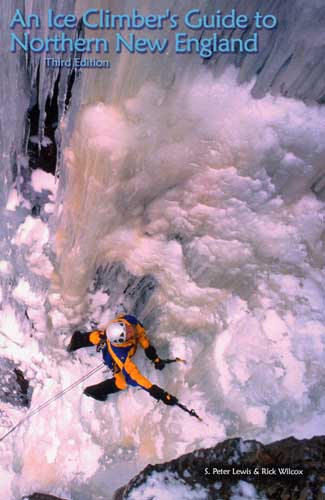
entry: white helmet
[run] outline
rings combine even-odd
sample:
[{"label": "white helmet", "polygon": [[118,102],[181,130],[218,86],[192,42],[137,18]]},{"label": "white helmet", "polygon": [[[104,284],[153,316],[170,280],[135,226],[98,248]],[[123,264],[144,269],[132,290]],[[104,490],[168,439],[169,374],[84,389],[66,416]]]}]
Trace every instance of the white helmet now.
[{"label": "white helmet", "polygon": [[119,321],[120,322],[114,322],[109,325],[106,330],[106,334],[109,341],[113,344],[120,344],[125,342],[127,334],[126,327],[124,323]]}]

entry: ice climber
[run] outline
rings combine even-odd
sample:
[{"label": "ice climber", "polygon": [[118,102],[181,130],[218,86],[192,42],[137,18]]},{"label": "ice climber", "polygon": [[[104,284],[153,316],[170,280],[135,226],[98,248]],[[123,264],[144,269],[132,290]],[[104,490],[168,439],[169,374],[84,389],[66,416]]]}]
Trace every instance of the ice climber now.
[{"label": "ice climber", "polygon": [[114,377],[97,384],[85,388],[84,394],[100,401],[105,401],[108,395],[126,389],[129,385],[134,386],[138,386],[145,390],[154,398],[162,401],[167,405],[173,405],[178,404],[178,399],[151,382],[145,377],[141,373],[135,364],[132,359],[137,349],[138,344],[140,344],[149,360],[153,361],[155,369],[162,370],[165,364],[158,356],[155,348],[150,344],[144,327],[136,317],[127,314],[125,315],[120,315],[109,324],[105,331],[101,330],[96,330],[86,333],[75,331],[72,336],[68,349],[71,352],[83,347],[87,347],[96,345],[98,351],[102,351],[104,362],[114,373]]}]

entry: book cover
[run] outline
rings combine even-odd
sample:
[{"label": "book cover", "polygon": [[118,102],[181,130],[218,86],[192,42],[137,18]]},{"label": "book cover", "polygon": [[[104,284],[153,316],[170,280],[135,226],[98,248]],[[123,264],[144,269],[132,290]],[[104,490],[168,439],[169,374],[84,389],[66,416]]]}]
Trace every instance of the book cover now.
[{"label": "book cover", "polygon": [[323,2],[231,0],[166,1],[2,0],[0,59],[1,238],[0,275],[0,499],[67,500],[149,499],[290,498],[304,490],[308,498],[323,498],[324,491],[324,340],[324,211],[325,189],[324,33],[325,11]]}]

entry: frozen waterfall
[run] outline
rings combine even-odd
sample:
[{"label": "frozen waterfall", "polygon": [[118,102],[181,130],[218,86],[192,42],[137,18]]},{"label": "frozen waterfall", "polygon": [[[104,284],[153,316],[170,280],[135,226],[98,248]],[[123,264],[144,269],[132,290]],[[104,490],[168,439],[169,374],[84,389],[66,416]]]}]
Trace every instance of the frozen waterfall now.
[{"label": "frozen waterfall", "polygon": [[[211,446],[228,436],[254,437],[264,442],[291,435],[304,438],[323,432],[325,400],[321,390],[325,379],[324,356],[324,175],[325,147],[323,139],[325,125],[324,90],[322,81],[324,41],[320,34],[325,7],[317,0],[307,3],[298,0],[289,8],[287,2],[265,2],[265,9],[274,12],[280,19],[279,28],[262,36],[265,49],[255,56],[223,56],[203,62],[197,55],[112,56],[111,70],[92,70],[46,69],[42,55],[8,54],[6,43],[0,45],[4,73],[0,76],[1,188],[1,253],[0,368],[11,362],[20,367],[32,386],[32,410],[96,366],[101,360],[90,348],[69,356],[65,349],[72,330],[103,326],[118,312],[127,311],[140,317],[161,357],[186,357],[187,366],[171,365],[158,374],[138,351],[136,365],[153,382],[167,389],[203,416],[206,426],[186,416],[178,409],[159,406],[145,392],[132,389],[110,397],[105,404],[83,397],[81,386],[30,420],[0,444],[0,500],[13,500],[38,490],[76,500],[104,500],[149,462],[165,461],[197,448]],[[9,19],[16,7],[44,15],[52,1],[3,2],[2,19]],[[0,435],[29,411],[0,400]],[[57,1],[57,11],[81,13],[94,4],[88,0]],[[214,1],[186,2],[165,2],[180,14],[193,5],[209,13],[216,6]],[[222,1],[218,8],[237,7],[248,13],[256,10],[258,1]],[[111,11],[127,12],[132,2],[109,1]],[[144,11],[158,11],[160,3],[153,0],[143,1]],[[111,375],[104,367],[92,380],[93,384]],[[45,168],[50,155],[56,167],[56,177]],[[107,8],[107,1],[99,0],[95,8]]]}]

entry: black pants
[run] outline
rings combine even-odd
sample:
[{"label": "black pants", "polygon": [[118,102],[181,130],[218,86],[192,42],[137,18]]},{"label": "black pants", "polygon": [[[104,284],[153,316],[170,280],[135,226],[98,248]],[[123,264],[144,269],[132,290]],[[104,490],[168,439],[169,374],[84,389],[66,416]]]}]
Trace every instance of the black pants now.
[{"label": "black pants", "polygon": [[69,344],[67,348],[68,352],[72,352],[84,347],[89,347],[95,345],[89,340],[90,332],[83,333],[78,331],[75,331],[72,336]]},{"label": "black pants", "polygon": [[103,382],[85,388],[84,393],[86,395],[100,401],[104,401],[106,400],[108,395],[114,393],[118,392],[120,389],[117,388],[115,382],[114,378],[103,381]]}]

